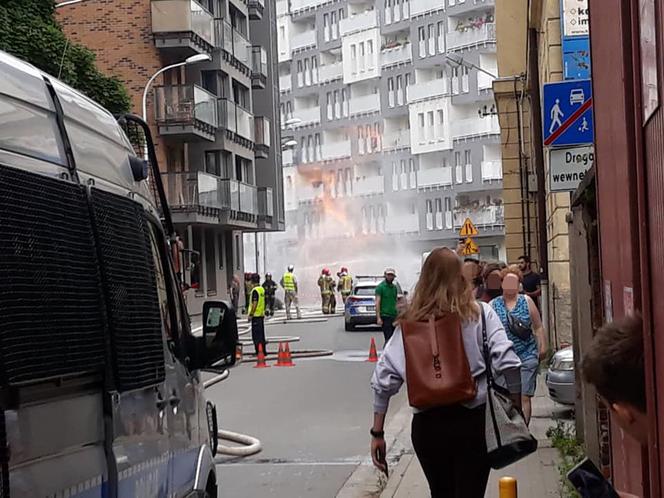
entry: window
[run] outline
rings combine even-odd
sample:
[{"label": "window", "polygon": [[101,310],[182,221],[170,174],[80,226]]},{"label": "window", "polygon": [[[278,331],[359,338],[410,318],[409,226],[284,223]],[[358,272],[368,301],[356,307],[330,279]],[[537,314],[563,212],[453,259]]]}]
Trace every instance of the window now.
[{"label": "window", "polygon": [[433,230],[434,226],[433,209],[433,204],[431,200],[426,200],[426,226],[428,230]]},{"label": "window", "polygon": [[347,195],[351,195],[352,191],[352,186],[351,169],[346,167],[345,174],[344,193]]},{"label": "window", "polygon": [[380,124],[375,122],[374,127],[374,131],[373,140],[375,140],[375,150],[380,152],[381,148],[381,135]]},{"label": "window", "polygon": [[466,182],[468,183],[472,183],[473,179],[473,174],[471,156],[471,151],[467,149],[464,153],[466,174]]},{"label": "window", "polygon": [[385,24],[389,25],[390,24],[392,23],[392,1],[394,0],[385,0]]},{"label": "window", "polygon": [[409,158],[409,174],[410,188],[413,189],[417,187],[417,167],[413,158]]},{"label": "window", "polygon": [[456,183],[459,184],[463,183],[463,167],[461,163],[461,153],[459,152],[455,152],[455,169]]},{"label": "window", "polygon": [[445,139],[445,138],[444,115],[443,110],[438,109],[440,110],[437,110],[438,119],[438,123],[437,138],[441,141]]},{"label": "window", "polygon": [[308,163],[307,159],[306,142],[306,137],[302,137],[300,143],[300,154],[301,158],[300,158],[302,163]]},{"label": "window", "polygon": [[308,59],[304,59],[304,83],[306,86],[310,86],[312,82],[311,77],[311,73]]},{"label": "window", "polygon": [[448,196],[446,199],[445,197],[445,226],[448,230],[453,228],[453,220],[451,204],[451,200]]},{"label": "window", "polygon": [[435,48],[435,25],[433,24],[429,24],[428,27],[428,39],[429,55],[434,55],[436,51]]},{"label": "window", "polygon": [[464,65],[461,69],[462,75],[462,90],[465,94],[469,92],[469,68],[465,66]]},{"label": "window", "polygon": [[398,191],[399,189],[399,182],[397,165],[396,161],[392,161],[392,179],[393,191]]},{"label": "window", "polygon": [[191,287],[195,289],[195,293],[198,295],[204,293],[200,286],[202,285],[201,260],[200,256],[202,253],[202,229],[198,227],[192,227],[191,233],[192,235],[192,244],[191,249],[195,252],[190,263],[190,275]]},{"label": "window", "polygon": [[367,68],[369,69],[373,69],[375,65],[374,62],[374,52],[373,41],[368,39],[367,44]]},{"label": "window", "polygon": [[400,180],[401,188],[403,189],[407,189],[408,187],[408,182],[407,163],[405,159],[400,161]]},{"label": "window", "polygon": [[333,117],[333,103],[332,94],[331,92],[327,92],[326,96],[327,102],[327,119],[332,121]]},{"label": "window", "polygon": [[365,47],[364,42],[360,42],[359,45],[359,69],[362,73],[365,69],[365,65],[366,61],[365,56]]},{"label": "window", "polygon": [[331,16],[331,31],[332,31],[331,35],[334,40],[338,39],[339,35],[339,28],[337,20],[337,13],[332,11]]},{"label": "window", "polygon": [[285,26],[279,26],[279,42],[278,44],[280,48],[280,53],[282,54],[286,54],[286,43]]},{"label": "window", "polygon": [[439,21],[437,24],[438,49],[439,54],[440,53],[444,53],[445,51],[445,38],[444,21]]},{"label": "window", "polygon": [[418,30],[419,53],[419,56],[422,58],[426,57],[426,39],[425,28],[423,27],[419,27]]},{"label": "window", "polygon": [[303,66],[302,61],[297,61],[297,81],[298,87],[302,87],[304,85]]},{"label": "window", "polygon": [[342,113],[345,118],[349,115],[349,101],[346,89],[342,89],[341,93],[342,107]]},{"label": "window", "polygon": [[459,66],[452,68],[452,93],[455,94],[459,94]]},{"label": "window", "polygon": [[214,296],[217,292],[217,273],[216,252],[215,241],[216,239],[214,230],[210,229],[205,231],[204,235],[205,237],[205,254],[204,252],[207,284],[207,292],[208,296]]},{"label": "window", "polygon": [[324,38],[324,42],[329,42],[331,38],[330,21],[328,12],[323,15]]},{"label": "window", "polygon": [[394,0],[394,13],[393,11],[394,22],[399,22],[401,19],[401,0]]},{"label": "window", "polygon": [[311,61],[312,73],[312,80],[313,84],[318,84],[319,82],[318,65],[318,61],[316,57],[312,57]]},{"label": "window", "polygon": [[440,198],[436,198],[435,201],[435,223],[436,229],[441,230],[443,229],[443,220],[442,203],[442,199]]},{"label": "window", "polygon": [[342,118],[341,117],[341,108],[340,104],[339,91],[335,89],[334,94],[334,115],[336,119]]},{"label": "window", "polygon": [[411,73],[406,73],[404,77],[405,81],[404,90],[405,90],[406,100],[407,100],[408,93],[408,89],[411,83]]},{"label": "window", "polygon": [[310,162],[311,161],[315,161],[314,138],[310,135],[307,140],[307,156]]},{"label": "window", "polygon": [[423,111],[422,113],[418,113],[418,133],[419,143],[423,145],[426,141],[425,132],[425,119]]},{"label": "window", "polygon": [[388,106],[390,107],[395,107],[394,79],[393,77],[389,77],[387,80],[388,96]]},{"label": "window", "polygon": [[218,267],[220,270],[224,270],[225,261],[225,257],[224,248],[225,244],[224,240],[225,236],[224,232],[217,232],[217,247]]},{"label": "window", "polygon": [[433,111],[429,111],[427,112],[428,122],[428,127],[427,131],[428,137],[430,142],[433,142],[434,138],[434,113]]},{"label": "window", "polygon": [[242,254],[241,249],[241,244],[240,235],[236,233],[235,238],[235,250],[234,254],[235,260],[235,264],[236,270],[240,270],[241,268],[241,258]]},{"label": "window", "polygon": [[351,52],[351,72],[352,74],[356,74],[358,69],[357,52],[357,47],[354,43],[350,46]]},{"label": "window", "polygon": [[396,78],[396,90],[397,104],[399,105],[403,105],[404,103],[403,75],[398,75]]},{"label": "window", "polygon": [[363,155],[365,152],[364,127],[360,126],[358,128],[358,151],[360,155]]},{"label": "window", "polygon": [[221,176],[221,168],[220,159],[218,151],[205,151],[205,171],[210,174],[218,176]]}]

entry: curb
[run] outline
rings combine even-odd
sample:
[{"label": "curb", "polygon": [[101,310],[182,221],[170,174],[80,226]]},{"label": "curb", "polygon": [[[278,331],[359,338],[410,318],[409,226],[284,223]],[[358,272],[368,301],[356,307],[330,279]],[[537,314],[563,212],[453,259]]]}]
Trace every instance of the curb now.
[{"label": "curb", "polygon": [[[374,468],[370,455],[363,461],[356,468],[336,494],[336,498],[381,498],[385,496],[393,496],[414,455],[410,446],[410,426],[412,411],[406,400],[404,405],[395,414],[385,428],[385,432],[389,438],[387,442],[388,448],[387,459],[392,471],[388,480],[385,475]],[[392,495],[384,495],[384,490],[394,488]]]}]

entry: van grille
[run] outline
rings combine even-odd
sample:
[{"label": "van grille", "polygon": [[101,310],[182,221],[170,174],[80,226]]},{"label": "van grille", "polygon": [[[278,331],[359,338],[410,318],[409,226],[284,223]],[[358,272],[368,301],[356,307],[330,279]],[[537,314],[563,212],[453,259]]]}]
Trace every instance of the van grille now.
[{"label": "van grille", "polygon": [[16,386],[34,381],[102,371],[104,364],[104,344],[99,282],[91,224],[85,194],[80,187],[58,180],[0,165],[0,381],[7,386]]},{"label": "van grille", "polygon": [[159,302],[156,287],[155,271],[149,238],[149,228],[144,209],[133,200],[96,189],[92,189],[92,203],[102,271],[102,281],[106,296],[106,304],[112,347],[115,387],[120,391],[126,391],[156,384],[164,380],[164,355]]}]

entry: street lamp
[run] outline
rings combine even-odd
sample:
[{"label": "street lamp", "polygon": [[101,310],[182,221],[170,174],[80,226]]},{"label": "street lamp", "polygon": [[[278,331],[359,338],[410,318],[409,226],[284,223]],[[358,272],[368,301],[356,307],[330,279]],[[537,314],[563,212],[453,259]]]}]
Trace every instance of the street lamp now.
[{"label": "street lamp", "polygon": [[498,76],[491,73],[477,65],[471,62],[467,61],[462,57],[458,58],[452,56],[446,53],[445,58],[448,60],[460,66],[466,66],[477,70],[489,76],[494,79],[498,79]]},{"label": "street lamp", "polygon": [[164,72],[177,67],[211,60],[211,56],[208,54],[197,54],[187,58],[185,61],[167,66],[156,72],[148,81],[144,89],[142,100],[142,117],[144,121],[147,121],[147,95],[150,88],[155,79]]}]

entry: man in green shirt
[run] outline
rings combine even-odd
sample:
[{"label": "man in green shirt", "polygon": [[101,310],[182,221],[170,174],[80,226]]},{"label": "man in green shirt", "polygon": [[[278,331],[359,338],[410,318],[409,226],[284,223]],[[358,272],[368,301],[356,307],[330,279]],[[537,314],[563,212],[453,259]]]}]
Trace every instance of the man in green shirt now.
[{"label": "man in green shirt", "polygon": [[385,280],[378,285],[375,290],[376,298],[376,311],[377,323],[382,329],[386,343],[389,341],[395,329],[394,322],[398,314],[397,309],[397,303],[398,289],[394,282],[396,275],[395,269],[389,268],[384,271]]}]

